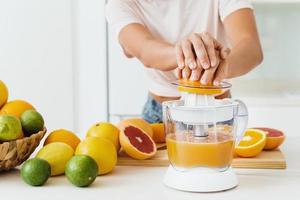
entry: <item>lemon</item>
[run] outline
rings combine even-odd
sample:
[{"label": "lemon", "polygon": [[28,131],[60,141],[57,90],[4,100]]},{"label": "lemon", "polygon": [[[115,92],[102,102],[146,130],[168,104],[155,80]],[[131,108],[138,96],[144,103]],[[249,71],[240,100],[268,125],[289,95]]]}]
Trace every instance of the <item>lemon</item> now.
[{"label": "lemon", "polygon": [[50,164],[51,168],[51,176],[59,175],[64,173],[65,167],[67,162],[70,160],[74,153],[74,151],[71,146],[68,145],[64,143],[58,142],[54,142],[56,143],[51,143],[45,146],[37,153],[36,157],[46,160]]},{"label": "lemon", "polygon": [[120,147],[119,140],[119,134],[120,130],[115,126],[112,124],[108,122],[101,122],[92,126],[88,131],[86,135],[86,137],[88,137],[92,136],[106,139],[112,142],[114,145],[117,151],[119,151]]},{"label": "lemon", "polygon": [[0,80],[0,108],[7,102],[8,98],[8,90],[6,86],[3,81]]},{"label": "lemon", "polygon": [[113,144],[109,141],[105,139],[96,137],[89,137],[84,140],[77,146],[75,154],[78,155],[87,155],[93,158],[97,163],[99,169],[98,174],[103,175],[101,174],[106,174],[112,171],[117,161],[117,153]]}]

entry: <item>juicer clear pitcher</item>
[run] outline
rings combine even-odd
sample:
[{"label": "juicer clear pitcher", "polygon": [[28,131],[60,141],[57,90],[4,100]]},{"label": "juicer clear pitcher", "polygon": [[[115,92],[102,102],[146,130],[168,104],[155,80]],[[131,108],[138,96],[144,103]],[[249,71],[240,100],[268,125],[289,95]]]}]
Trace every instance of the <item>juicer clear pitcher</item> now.
[{"label": "juicer clear pitcher", "polygon": [[224,171],[230,167],[233,157],[234,145],[238,143],[246,127],[248,119],[248,114],[247,109],[244,103],[238,100],[226,99],[221,100],[213,99],[211,103],[204,105],[191,106],[187,105],[187,100],[183,98],[180,100],[164,102],[163,105],[163,119],[165,127],[167,148],[169,160],[174,169],[181,171],[185,171],[195,168],[207,168],[219,171]]}]

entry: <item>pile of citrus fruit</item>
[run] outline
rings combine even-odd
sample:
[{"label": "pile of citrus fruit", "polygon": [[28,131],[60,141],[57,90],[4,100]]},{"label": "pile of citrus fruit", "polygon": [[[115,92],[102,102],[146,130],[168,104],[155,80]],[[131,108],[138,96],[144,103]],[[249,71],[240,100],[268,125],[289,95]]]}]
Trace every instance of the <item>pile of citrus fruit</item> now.
[{"label": "pile of citrus fruit", "polygon": [[243,137],[239,143],[235,148],[235,152],[238,156],[243,157],[254,157],[258,155],[264,150],[273,150],[280,146],[283,142],[285,138],[285,136],[283,132],[279,130],[270,128],[252,128],[246,130]]},{"label": "pile of citrus fruit", "polygon": [[34,107],[29,103],[23,100],[14,100],[8,101],[9,93],[7,87],[4,82],[0,80],[0,142],[5,142],[20,139],[24,137],[27,137],[44,129],[44,120],[40,113],[38,113]]},{"label": "pile of citrus fruit", "polygon": [[142,119],[135,118],[122,121],[117,127],[109,122],[100,122],[95,124],[87,131],[85,139],[81,140],[71,131],[63,129],[59,129],[51,132],[44,141],[44,146],[37,152],[36,157],[26,161],[23,165],[21,171],[21,176],[25,182],[33,186],[39,186],[44,184],[50,176],[56,176],[64,174],[70,182],[76,186],[82,187],[89,186],[95,180],[98,175],[104,175],[112,172],[117,162],[118,153],[121,149],[134,159],[146,159],[155,155],[156,151],[156,142],[165,142],[164,137],[164,128],[162,124],[155,124],[151,125]]}]

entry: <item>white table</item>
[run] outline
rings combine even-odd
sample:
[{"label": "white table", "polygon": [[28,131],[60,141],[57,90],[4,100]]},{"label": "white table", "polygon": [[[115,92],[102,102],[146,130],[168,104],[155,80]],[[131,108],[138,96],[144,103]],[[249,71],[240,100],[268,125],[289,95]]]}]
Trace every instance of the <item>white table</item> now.
[{"label": "white table", "polygon": [[128,199],[133,200],[153,200],[164,199],[177,200],[210,199],[214,200],[219,199],[228,199],[232,200],[237,199],[266,199],[300,199],[300,138],[293,138],[289,137],[282,148],[287,158],[287,170],[262,170],[236,169],[240,183],[238,187],[229,191],[214,193],[190,193],[178,191],[166,187],[161,183],[166,169],[165,167],[116,167],[113,173],[105,176],[98,177],[94,183],[88,188],[79,188],[70,184],[64,176],[50,178],[44,187],[32,187],[27,185],[21,180],[18,170],[2,173],[0,173],[0,198],[12,200],[15,199],[45,200],[50,199],[71,199],[90,200],[94,199],[101,200],[113,200],[117,199],[124,200]]}]

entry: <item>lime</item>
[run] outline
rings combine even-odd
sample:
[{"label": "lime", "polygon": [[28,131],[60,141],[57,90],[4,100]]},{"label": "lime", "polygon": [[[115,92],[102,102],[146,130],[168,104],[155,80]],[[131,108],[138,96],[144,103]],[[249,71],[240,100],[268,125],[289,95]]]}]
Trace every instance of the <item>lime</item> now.
[{"label": "lime", "polygon": [[76,155],[71,158],[68,162],[65,169],[65,173],[69,181],[73,184],[79,187],[84,187],[88,186],[92,183],[93,183],[96,178],[98,174],[98,166],[95,160],[89,156],[85,155]]},{"label": "lime", "polygon": [[43,130],[44,126],[44,120],[41,114],[34,110],[27,110],[22,114],[20,118],[23,130],[24,130],[24,134],[27,136],[31,136],[30,135],[38,132]]},{"label": "lime", "polygon": [[32,158],[34,159],[27,160],[23,165],[21,169],[21,176],[24,181],[25,182],[30,185],[35,186],[40,186],[44,184],[48,179],[50,177],[51,171],[50,164],[46,161],[42,159],[38,158]]},{"label": "lime", "polygon": [[22,127],[19,119],[13,116],[7,115],[0,115],[0,141],[7,141],[14,140],[21,137],[23,135],[22,131]]}]

